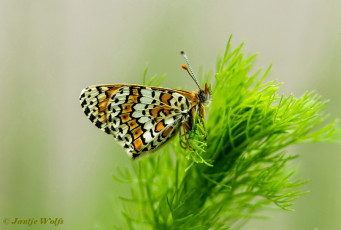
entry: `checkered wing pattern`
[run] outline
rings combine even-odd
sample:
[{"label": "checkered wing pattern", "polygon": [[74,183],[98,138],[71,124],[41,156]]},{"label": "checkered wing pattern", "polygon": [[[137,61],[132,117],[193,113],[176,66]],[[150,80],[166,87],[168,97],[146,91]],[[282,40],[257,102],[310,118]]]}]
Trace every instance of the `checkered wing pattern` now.
[{"label": "checkered wing pattern", "polygon": [[181,123],[189,119],[191,107],[190,95],[188,91],[176,91],[171,89],[133,85],[103,85],[101,86],[92,86],[84,88],[79,99],[85,114],[93,124],[108,134],[113,135],[115,139],[119,142],[131,157],[135,158],[146,152],[154,150],[171,138]]}]

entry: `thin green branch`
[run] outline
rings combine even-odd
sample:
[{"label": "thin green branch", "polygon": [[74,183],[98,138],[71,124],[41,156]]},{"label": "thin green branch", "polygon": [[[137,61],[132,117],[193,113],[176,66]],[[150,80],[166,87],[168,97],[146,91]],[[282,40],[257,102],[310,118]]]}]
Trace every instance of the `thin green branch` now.
[{"label": "thin green branch", "polygon": [[[305,193],[301,191],[301,185],[307,182],[296,177],[296,173],[286,165],[298,155],[288,153],[286,148],[292,144],[312,142],[332,142],[340,139],[340,130],[336,121],[328,123],[322,111],[326,103],[313,92],[307,92],[300,97],[277,95],[280,84],[275,81],[264,82],[270,71],[271,65],[262,73],[261,69],[251,72],[256,55],[246,57],[242,52],[243,43],[233,50],[231,48],[231,35],[224,54],[217,62],[217,70],[212,91],[212,100],[204,130],[203,123],[196,120],[192,131],[188,133],[189,142],[194,152],[181,148],[179,141],[185,143],[185,139],[177,137],[159,151],[132,164],[135,172],[118,170],[118,175],[113,176],[118,182],[129,182],[132,189],[131,196],[123,200],[131,205],[122,213],[125,218],[128,229],[226,229],[230,228],[239,229],[251,218],[264,218],[256,214],[270,207],[290,211],[293,201]],[[158,85],[162,79],[153,76],[147,84]],[[142,77],[146,83],[147,67]]]}]

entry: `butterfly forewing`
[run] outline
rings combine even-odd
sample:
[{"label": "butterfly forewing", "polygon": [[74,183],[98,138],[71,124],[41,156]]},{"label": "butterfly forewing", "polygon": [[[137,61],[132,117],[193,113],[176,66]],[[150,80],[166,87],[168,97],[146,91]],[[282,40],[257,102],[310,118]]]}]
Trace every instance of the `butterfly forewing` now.
[{"label": "butterfly forewing", "polygon": [[105,132],[112,135],[124,148],[131,157],[135,158],[145,152],[154,150],[167,141],[176,131],[178,127],[183,121],[188,119],[190,110],[193,105],[191,93],[186,91],[179,91],[163,88],[141,86],[139,85],[104,85],[100,86],[93,86],[85,88],[82,92],[80,98],[80,102],[87,117],[99,128]]}]

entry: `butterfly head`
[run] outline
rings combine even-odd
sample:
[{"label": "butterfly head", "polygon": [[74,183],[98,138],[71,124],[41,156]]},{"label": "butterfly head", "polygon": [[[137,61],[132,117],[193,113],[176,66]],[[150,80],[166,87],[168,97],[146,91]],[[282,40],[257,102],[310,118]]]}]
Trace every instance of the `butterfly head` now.
[{"label": "butterfly head", "polygon": [[206,83],[204,88],[199,90],[198,95],[200,102],[201,103],[205,106],[209,105],[211,100],[211,92],[209,87],[207,83]]}]

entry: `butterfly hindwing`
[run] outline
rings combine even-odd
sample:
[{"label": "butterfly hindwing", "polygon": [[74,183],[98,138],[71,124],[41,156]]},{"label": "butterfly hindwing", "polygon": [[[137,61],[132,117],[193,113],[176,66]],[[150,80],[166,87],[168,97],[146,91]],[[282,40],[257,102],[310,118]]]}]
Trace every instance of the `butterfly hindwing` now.
[{"label": "butterfly hindwing", "polygon": [[168,140],[176,131],[181,122],[187,119],[191,107],[190,94],[187,95],[170,89],[151,87],[136,85],[104,85],[102,86],[94,86],[86,88],[82,91],[80,99],[84,111],[88,118],[99,128],[109,134],[112,134],[117,141],[121,144],[131,157],[135,158],[144,152],[151,151],[157,148]]},{"label": "butterfly hindwing", "polygon": [[109,89],[108,87],[102,86],[97,86],[95,87],[88,87],[82,90],[80,97],[80,102],[84,112],[91,122],[99,128],[108,134],[110,134],[110,129],[108,128],[107,119],[107,115],[106,110],[105,108],[108,101],[106,93]]}]

